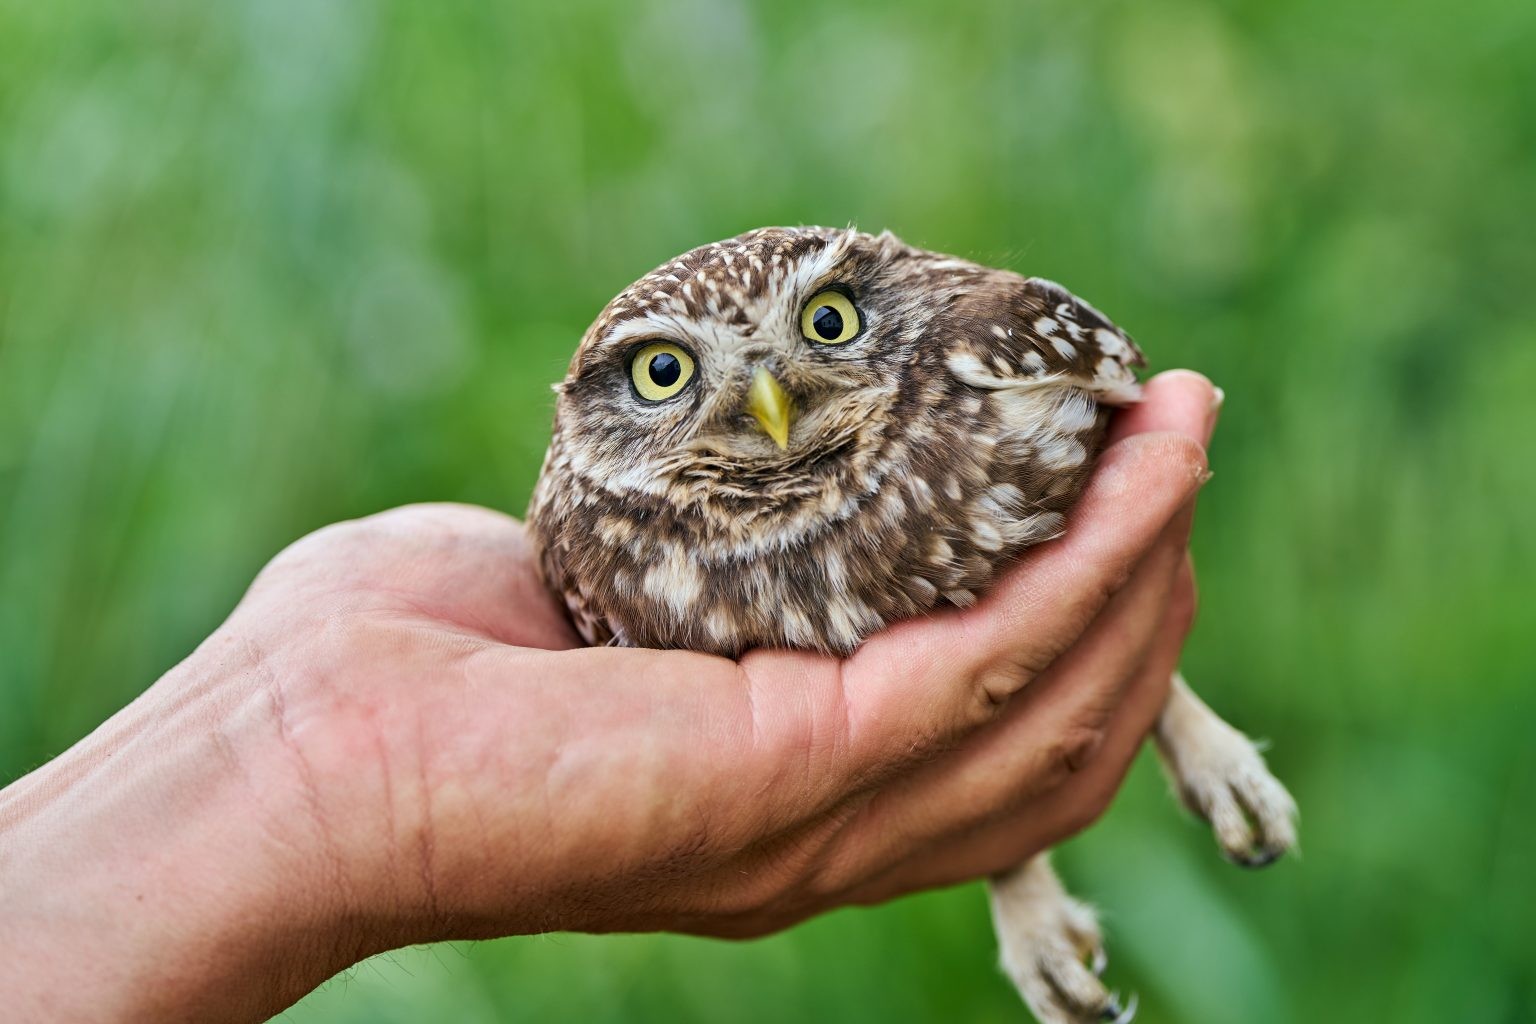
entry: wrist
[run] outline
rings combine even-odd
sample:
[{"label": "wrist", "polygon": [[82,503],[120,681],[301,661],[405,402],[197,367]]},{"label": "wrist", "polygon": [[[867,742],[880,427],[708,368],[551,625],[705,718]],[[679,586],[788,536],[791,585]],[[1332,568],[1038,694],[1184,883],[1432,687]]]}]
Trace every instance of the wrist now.
[{"label": "wrist", "polygon": [[0,794],[0,982],[20,1019],[265,1018],[368,952],[363,930],[348,926],[348,913],[333,898],[345,879],[328,878],[314,809],[303,806],[302,773],[252,702],[239,658],[223,657],[213,641],[76,746]]}]

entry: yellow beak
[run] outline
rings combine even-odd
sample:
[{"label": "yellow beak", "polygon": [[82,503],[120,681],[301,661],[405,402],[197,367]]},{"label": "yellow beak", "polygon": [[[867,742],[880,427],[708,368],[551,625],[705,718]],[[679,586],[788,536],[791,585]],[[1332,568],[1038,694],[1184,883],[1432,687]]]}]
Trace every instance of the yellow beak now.
[{"label": "yellow beak", "polygon": [[756,420],[763,431],[782,449],[787,449],[793,410],[790,397],[771,373],[759,366],[755,371],[747,396],[746,409]]}]

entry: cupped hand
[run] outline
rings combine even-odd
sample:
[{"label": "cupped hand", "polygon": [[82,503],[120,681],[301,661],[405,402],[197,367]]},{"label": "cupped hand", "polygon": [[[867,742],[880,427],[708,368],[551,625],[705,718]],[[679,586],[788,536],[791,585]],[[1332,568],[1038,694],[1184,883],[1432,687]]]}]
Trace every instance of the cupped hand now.
[{"label": "cupped hand", "polygon": [[[174,923],[128,927],[186,948],[186,932],[222,951],[169,979],[223,1012],[272,1012],[363,955],[410,942],[555,930],[676,930],[730,936],[761,935],[837,905],[871,902],[1008,868],[1081,828],[1103,812],[1162,704],[1194,607],[1186,544],[1217,400],[1204,378],[1178,371],[1150,381],[1145,402],[1122,415],[1064,538],[1032,550],[972,609],[943,611],[884,630],[846,661],[805,653],[757,650],[736,661],[683,652],[583,647],[539,579],[530,540],[517,520],[472,506],[416,505],[318,531],[274,558],[224,625],[185,662],[75,749],[0,795],[0,826],[19,842],[0,867],[80,882],[100,900],[160,897]],[[101,853],[81,837],[111,835],[133,867],[92,883]],[[266,963],[265,985],[252,988],[250,963]]]}]

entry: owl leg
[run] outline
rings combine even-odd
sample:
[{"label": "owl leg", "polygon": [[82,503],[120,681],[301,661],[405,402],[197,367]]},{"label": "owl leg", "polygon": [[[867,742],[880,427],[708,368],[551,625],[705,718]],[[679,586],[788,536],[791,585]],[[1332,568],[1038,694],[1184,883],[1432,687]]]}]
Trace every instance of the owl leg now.
[{"label": "owl leg", "polygon": [[1134,995],[1123,1008],[1116,994],[1107,990],[1099,977],[1107,961],[1096,917],[1091,907],[1069,896],[1051,867],[1045,853],[991,879],[989,890],[995,929],[999,940],[1002,967],[1040,1024],[1085,1024],[1112,1021],[1122,1024],[1133,1019],[1137,1005]]},{"label": "owl leg", "polygon": [[1270,773],[1258,748],[1248,737],[1225,722],[1192,692],[1180,673],[1175,673],[1169,698],[1154,732],[1158,753],[1170,782],[1186,808],[1210,823],[1224,855],[1234,863],[1251,868],[1266,866],[1296,844],[1296,804],[1286,788]]}]

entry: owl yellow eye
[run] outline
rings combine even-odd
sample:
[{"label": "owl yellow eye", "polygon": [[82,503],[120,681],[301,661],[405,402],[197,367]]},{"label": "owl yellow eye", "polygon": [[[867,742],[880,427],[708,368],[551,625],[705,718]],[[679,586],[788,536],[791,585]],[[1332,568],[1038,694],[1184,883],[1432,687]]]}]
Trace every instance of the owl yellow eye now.
[{"label": "owl yellow eye", "polygon": [[848,297],[838,291],[828,290],[818,294],[807,303],[801,315],[802,334],[808,339],[821,344],[842,344],[854,338],[860,330],[860,320],[858,312]]},{"label": "owl yellow eye", "polygon": [[677,345],[667,342],[657,342],[643,346],[633,357],[630,368],[632,382],[639,395],[647,401],[658,402],[670,399],[683,390],[694,374],[694,361],[686,351]]}]

